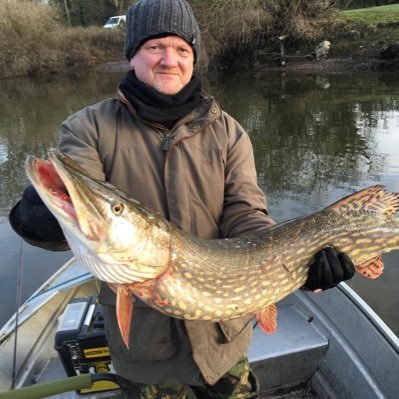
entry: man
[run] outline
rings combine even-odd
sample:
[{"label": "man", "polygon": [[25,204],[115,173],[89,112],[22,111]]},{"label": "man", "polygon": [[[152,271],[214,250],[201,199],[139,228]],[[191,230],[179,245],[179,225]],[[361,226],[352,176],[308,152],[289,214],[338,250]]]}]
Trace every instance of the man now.
[{"label": "man", "polygon": [[[83,166],[89,175],[96,179],[108,181],[129,195],[157,211],[188,233],[205,238],[230,237],[266,228],[274,223],[267,213],[264,196],[257,184],[252,148],[248,135],[233,118],[221,110],[213,98],[201,91],[201,80],[192,74],[200,53],[200,33],[191,9],[185,0],[140,0],[127,11],[125,54],[132,68],[119,86],[118,98],[109,99],[84,109],[68,118],[61,127],[60,148]],[[125,398],[186,397],[189,385],[198,398],[256,398],[258,393],[256,378],[250,370],[246,354],[252,332],[252,316],[221,323],[188,322],[168,317],[150,308],[136,298],[130,338],[131,349],[127,349],[122,341],[116,321],[114,292],[104,283],[98,299],[103,304],[111,354]],[[30,185],[10,214],[10,221],[16,231],[32,244],[54,250],[67,248],[61,229]],[[326,289],[353,275],[353,265],[344,253],[337,255],[331,247],[318,253],[312,266],[307,285],[309,289]]]}]

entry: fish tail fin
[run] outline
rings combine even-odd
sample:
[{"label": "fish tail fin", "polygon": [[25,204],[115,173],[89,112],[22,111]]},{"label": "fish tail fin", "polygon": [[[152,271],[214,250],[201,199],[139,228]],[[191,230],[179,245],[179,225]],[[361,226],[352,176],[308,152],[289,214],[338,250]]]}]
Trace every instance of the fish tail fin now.
[{"label": "fish tail fin", "polygon": [[367,211],[385,215],[387,216],[394,215],[399,209],[399,193],[390,193],[385,191],[385,187],[381,185],[375,185],[362,190],[351,195],[347,196],[326,208],[327,209],[335,211]]}]

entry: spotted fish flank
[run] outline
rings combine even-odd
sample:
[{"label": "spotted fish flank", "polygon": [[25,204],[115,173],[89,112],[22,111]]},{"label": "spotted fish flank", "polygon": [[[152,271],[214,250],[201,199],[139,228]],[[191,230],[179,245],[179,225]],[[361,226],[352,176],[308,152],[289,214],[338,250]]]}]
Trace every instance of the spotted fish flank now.
[{"label": "spotted fish flank", "polygon": [[383,271],[382,253],[399,249],[399,220],[395,214],[399,209],[399,193],[386,193],[383,186],[373,186],[348,196],[314,214],[270,227],[262,232],[231,239],[205,240],[186,234],[158,215],[109,184],[90,179],[79,166],[63,153],[52,149],[46,162],[30,156],[26,163],[27,174],[41,197],[60,223],[71,248],[77,258],[98,278],[112,285],[117,295],[117,316],[123,340],[127,346],[133,308],[132,293],[154,308],[168,315],[188,320],[199,320],[215,322],[237,318],[252,313],[264,331],[270,333],[276,330],[276,310],[275,303],[303,285],[306,280],[310,261],[319,250],[331,245],[339,252],[347,252],[359,273],[370,278],[377,278]]}]

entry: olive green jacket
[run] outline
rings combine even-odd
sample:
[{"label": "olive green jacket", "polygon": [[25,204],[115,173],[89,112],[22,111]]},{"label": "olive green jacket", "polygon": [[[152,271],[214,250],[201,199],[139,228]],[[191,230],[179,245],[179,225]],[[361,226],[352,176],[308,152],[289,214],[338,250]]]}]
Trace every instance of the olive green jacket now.
[{"label": "olive green jacket", "polygon": [[[222,110],[212,98],[203,93],[199,107],[168,129],[158,124],[145,122],[138,117],[134,109],[119,92],[121,98],[109,99],[83,109],[67,119],[61,127],[60,149],[80,163],[91,177],[109,182],[132,197],[152,208],[186,232],[204,238],[231,237],[251,231],[263,229],[274,222],[267,215],[264,193],[258,188],[252,147],[248,135],[236,121]],[[217,323],[180,321],[161,314],[134,298],[133,326],[130,339],[131,349],[127,351],[120,337],[115,318],[115,294],[104,284],[99,299],[105,306],[109,342],[115,368],[121,376],[141,383],[183,383],[195,385],[205,381],[212,385],[235,364],[246,352],[252,336],[252,316],[235,320]]]}]

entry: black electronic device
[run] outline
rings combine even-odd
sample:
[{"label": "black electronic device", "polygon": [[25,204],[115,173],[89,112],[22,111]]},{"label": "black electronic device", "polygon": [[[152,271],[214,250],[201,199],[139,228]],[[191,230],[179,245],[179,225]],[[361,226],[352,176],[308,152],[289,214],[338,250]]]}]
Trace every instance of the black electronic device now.
[{"label": "black electronic device", "polygon": [[[105,332],[103,313],[101,304],[96,303],[96,298],[91,297],[74,298],[68,304],[61,318],[55,337],[55,348],[58,353],[64,368],[68,376],[75,376],[84,373],[105,373],[114,372],[111,359]],[[117,384],[111,381],[96,381],[93,385],[91,389],[83,389],[77,392],[83,394],[101,391],[112,390],[120,388]]]}]

